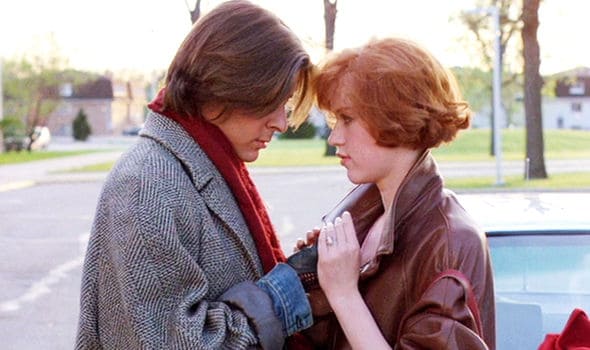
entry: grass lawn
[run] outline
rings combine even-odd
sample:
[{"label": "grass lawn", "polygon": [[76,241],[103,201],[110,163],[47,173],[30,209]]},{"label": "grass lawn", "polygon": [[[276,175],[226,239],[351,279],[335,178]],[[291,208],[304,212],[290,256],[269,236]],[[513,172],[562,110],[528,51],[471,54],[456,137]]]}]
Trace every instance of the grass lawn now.
[{"label": "grass lawn", "polygon": [[[266,150],[262,151],[259,158],[256,162],[249,165],[251,167],[313,166],[339,165],[338,157],[327,157],[323,156],[325,149],[325,140],[274,140]],[[455,178],[446,180],[447,187],[456,190],[489,189],[532,189],[536,188],[551,189],[590,189],[590,169],[581,169],[580,173],[550,174],[549,179],[524,181],[523,176],[508,176],[504,178],[505,184],[500,187],[495,186],[495,178],[491,177],[473,178]],[[438,162],[453,161],[492,161],[496,158],[489,155],[490,130],[470,130],[460,133],[458,139],[451,143],[433,151]],[[545,159],[590,159],[590,132],[569,130],[551,130],[545,132]],[[525,150],[524,130],[514,129],[503,131],[503,160],[520,160],[524,158]],[[114,163],[105,163],[81,168],[73,169],[73,171],[109,171]]]},{"label": "grass lawn", "polygon": [[92,150],[85,150],[81,151],[35,151],[31,152],[25,151],[15,152],[13,151],[4,153],[0,153],[0,166],[3,165],[20,163],[62,157],[84,154],[88,153],[97,152]]},{"label": "grass lawn", "polygon": [[537,189],[550,190],[583,190],[590,191],[590,170],[587,172],[565,173],[555,174],[549,174],[549,179],[537,179],[525,181],[523,175],[513,176],[508,176],[504,177],[504,184],[499,186],[495,185],[496,180],[495,177],[459,178],[445,179],[445,187],[455,191],[484,190],[533,190]]},{"label": "grass lawn", "polygon": [[[315,165],[331,165],[338,164],[339,160],[334,157],[324,157],[325,140],[276,140],[270,143],[268,149],[262,151],[259,159],[250,166],[284,166]],[[490,153],[490,144],[491,134],[489,130],[481,129],[475,129],[461,132],[457,139],[449,145],[444,145],[432,151],[438,161],[483,161],[496,159]],[[590,132],[573,130],[549,130],[544,133],[545,143],[545,159],[590,159]],[[503,160],[521,160],[525,158],[525,129],[509,129],[502,132]]]}]

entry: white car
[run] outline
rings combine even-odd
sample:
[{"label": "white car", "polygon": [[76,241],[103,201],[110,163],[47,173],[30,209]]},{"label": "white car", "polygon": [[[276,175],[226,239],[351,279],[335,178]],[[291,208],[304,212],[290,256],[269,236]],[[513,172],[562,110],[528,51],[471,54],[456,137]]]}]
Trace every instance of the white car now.
[{"label": "white car", "polygon": [[574,307],[590,312],[590,215],[586,206],[590,204],[590,193],[517,193],[507,192],[488,194],[477,193],[459,195],[459,200],[465,208],[486,230],[493,263],[495,285],[497,349],[536,350],[547,333],[561,333]]},{"label": "white car", "polygon": [[38,150],[47,148],[51,140],[51,136],[50,132],[48,128],[43,126],[36,126],[33,131],[31,138],[32,142],[31,143],[31,150]]}]

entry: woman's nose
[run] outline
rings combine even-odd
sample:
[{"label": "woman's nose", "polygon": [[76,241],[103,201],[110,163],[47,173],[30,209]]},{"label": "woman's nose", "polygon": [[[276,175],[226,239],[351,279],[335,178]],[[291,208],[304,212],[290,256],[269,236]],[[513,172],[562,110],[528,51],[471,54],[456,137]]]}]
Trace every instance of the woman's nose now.
[{"label": "woman's nose", "polygon": [[335,146],[341,145],[343,141],[342,140],[341,133],[339,132],[339,128],[337,124],[336,124],[332,130],[331,130],[327,140],[330,145]]}]

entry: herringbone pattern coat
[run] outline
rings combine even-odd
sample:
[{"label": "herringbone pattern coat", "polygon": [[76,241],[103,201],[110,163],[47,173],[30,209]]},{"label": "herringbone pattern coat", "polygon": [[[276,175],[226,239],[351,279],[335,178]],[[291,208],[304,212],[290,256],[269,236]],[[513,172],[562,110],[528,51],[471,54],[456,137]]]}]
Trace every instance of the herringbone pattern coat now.
[{"label": "herringbone pattern coat", "polygon": [[[77,349],[241,349],[258,344],[257,334],[247,317],[247,310],[241,310],[219,300],[220,296],[231,287],[243,281],[254,281],[261,277],[262,269],[253,241],[234,197],[222,177],[201,149],[178,124],[158,114],[150,113],[140,140],[118,161],[106,181],[100,197],[86,256],[81,289],[80,319],[76,345]],[[253,312],[273,316],[270,303],[262,302]]]}]

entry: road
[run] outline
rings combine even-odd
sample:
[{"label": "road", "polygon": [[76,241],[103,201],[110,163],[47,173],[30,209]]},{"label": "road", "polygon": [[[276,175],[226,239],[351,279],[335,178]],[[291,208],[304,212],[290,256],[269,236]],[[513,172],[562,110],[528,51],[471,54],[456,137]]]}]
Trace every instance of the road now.
[{"label": "road", "polygon": [[[26,188],[0,192],[0,300],[0,330],[1,348],[5,350],[50,349],[72,349],[77,323],[79,285],[84,251],[101,185],[100,181],[83,182],[49,182]],[[341,171],[296,172],[284,173],[261,171],[252,176],[266,202],[286,252],[291,250],[297,238],[302,236],[307,229],[319,224],[321,215],[335,204],[336,200],[349,190],[350,186]]]},{"label": "road", "polygon": [[[66,161],[53,160],[41,161],[19,166],[0,166],[0,287],[0,346],[3,350],[54,349],[72,349],[77,324],[79,285],[84,252],[97,200],[105,174],[60,174],[51,171],[105,161],[118,157],[121,150],[112,150],[112,145],[108,145],[109,152],[73,157]],[[253,168],[251,173],[266,203],[286,253],[290,252],[297,238],[303,236],[306,230],[319,224],[321,215],[330,209],[351,188],[341,167],[326,167],[325,168],[271,169]],[[492,161],[479,164],[444,163],[439,166],[447,178],[466,176],[495,176],[495,165]],[[590,169],[590,160],[551,161],[546,164],[550,173]],[[505,174],[521,174],[523,167],[520,162],[505,162]]]}]

